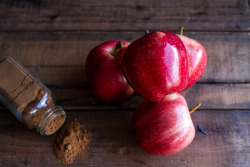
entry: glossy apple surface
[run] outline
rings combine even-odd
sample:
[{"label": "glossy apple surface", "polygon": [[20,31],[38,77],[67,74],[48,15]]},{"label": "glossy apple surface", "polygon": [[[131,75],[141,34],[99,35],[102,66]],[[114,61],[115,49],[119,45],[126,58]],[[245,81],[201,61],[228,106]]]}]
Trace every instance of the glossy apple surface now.
[{"label": "glossy apple surface", "polygon": [[138,107],[134,113],[132,117],[132,123],[134,128],[136,132],[136,139],[137,143],[142,149],[151,154],[160,155],[168,155],[176,153],[182,150],[189,145],[192,141],[195,135],[195,129],[189,113],[189,112],[185,98],[179,93],[175,93],[166,96],[159,101],[155,102],[144,100]]},{"label": "glossy apple surface", "polygon": [[205,70],[207,63],[207,54],[205,49],[199,42],[195,40],[182,35],[178,35],[179,37],[182,41],[185,46],[186,47],[189,67],[189,79],[188,84],[184,90],[188,89],[190,87],[201,77]]},{"label": "glossy apple surface", "polygon": [[127,48],[123,56],[123,64],[125,76],[132,87],[145,98],[151,101],[155,101],[159,100],[166,95],[169,94],[182,91],[186,86],[188,82],[188,62],[185,47],[179,37],[173,33],[169,31],[157,31],[148,34],[131,43]]},{"label": "glossy apple surface", "polygon": [[86,64],[86,73],[87,79],[91,87],[99,98],[106,101],[115,101],[124,99],[130,96],[134,91],[129,85],[123,74],[122,61],[122,57],[125,50],[129,43],[125,41],[118,41],[112,40],[114,41],[108,41],[103,43],[91,50],[87,57]]}]

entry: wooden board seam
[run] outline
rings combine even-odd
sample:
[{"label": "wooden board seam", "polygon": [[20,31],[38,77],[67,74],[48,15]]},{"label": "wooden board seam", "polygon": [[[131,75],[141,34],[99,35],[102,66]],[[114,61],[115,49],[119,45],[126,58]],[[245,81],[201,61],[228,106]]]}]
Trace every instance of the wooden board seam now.
[{"label": "wooden board seam", "polygon": [[[141,32],[143,35],[145,30],[137,30],[130,29],[126,30],[38,30],[34,31],[28,30],[1,30],[0,33],[11,33],[9,32],[18,33],[22,33],[26,32],[33,33],[38,33],[36,32],[43,33],[55,32],[62,33],[66,32],[68,33],[72,32],[73,33],[88,33],[109,32],[129,32]],[[222,30],[196,30],[184,29],[184,34],[185,32],[192,33],[224,33],[222,32],[229,33],[250,33],[250,30],[226,30],[228,29]],[[175,33],[179,33],[178,27],[175,29],[146,29],[150,31],[150,32],[154,31],[158,31],[165,30],[171,31]]]}]

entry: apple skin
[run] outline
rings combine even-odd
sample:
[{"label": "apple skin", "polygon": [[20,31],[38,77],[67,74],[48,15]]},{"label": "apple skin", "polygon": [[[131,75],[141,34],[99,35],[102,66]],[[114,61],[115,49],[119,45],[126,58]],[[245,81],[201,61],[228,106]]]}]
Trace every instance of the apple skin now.
[{"label": "apple skin", "polygon": [[178,36],[182,41],[186,48],[187,52],[188,61],[189,67],[189,79],[188,84],[184,90],[188,89],[190,87],[201,77],[205,70],[207,63],[207,54],[205,49],[199,42],[195,40],[182,35],[178,35]]},{"label": "apple skin", "polygon": [[186,50],[184,45],[177,35],[169,31],[157,31],[145,35],[130,44],[125,51],[123,57],[123,63],[124,73],[128,81],[133,88],[140,94],[145,98],[151,101],[157,101],[164,97],[165,95],[173,93],[182,91],[186,86],[188,82],[188,62],[187,57]]},{"label": "apple skin", "polygon": [[[113,41],[108,41],[101,44],[92,49],[88,55],[86,62],[86,73],[87,79],[91,87],[99,98],[105,101],[117,101],[122,100],[130,96],[134,91],[130,86],[124,76],[123,72],[122,61],[122,57],[124,52],[126,48],[130,43],[125,41],[111,40]],[[122,48],[120,45],[121,41],[123,44]]]},{"label": "apple skin", "polygon": [[135,129],[136,133],[136,139],[137,143],[142,149],[151,154],[158,155],[168,155],[176,153],[182,150],[189,145],[192,141],[195,135],[195,129],[189,113],[188,107],[185,99],[182,95],[178,93],[174,93],[166,96],[159,101],[153,102],[145,100],[141,103],[133,114],[132,119],[133,128]]}]

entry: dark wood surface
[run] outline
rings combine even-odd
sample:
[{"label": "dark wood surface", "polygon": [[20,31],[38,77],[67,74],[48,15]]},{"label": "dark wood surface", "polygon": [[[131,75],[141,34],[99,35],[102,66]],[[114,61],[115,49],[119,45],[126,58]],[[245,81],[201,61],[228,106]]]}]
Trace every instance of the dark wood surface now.
[{"label": "dark wood surface", "polygon": [[96,0],[76,0],[72,1],[62,0],[32,0],[34,1],[24,0],[20,2],[17,0],[10,0],[8,1],[1,1],[1,8],[0,12],[1,16],[0,23],[0,30],[5,31],[42,31],[51,30],[55,31],[60,30],[101,30],[137,30],[152,29],[156,30],[163,29],[167,29],[174,30],[182,25],[191,30],[228,30],[233,31],[246,30],[250,30],[249,13],[249,0],[222,0],[218,1],[198,0],[192,0],[185,2],[174,0],[159,0],[155,1],[151,0],[136,1],[132,0],[108,0],[104,1]]},{"label": "dark wood surface", "polygon": [[[84,77],[84,68],[86,57],[91,49],[105,41],[110,40],[123,40],[131,42],[144,35],[144,31],[133,32],[116,32],[112,31],[108,32],[88,32],[83,32],[4,32],[0,33],[0,39],[1,43],[0,48],[0,57],[7,56],[14,56],[27,67],[40,79],[47,84],[52,85],[69,85],[86,86],[86,81]],[[249,45],[250,41],[250,32],[184,32],[184,34],[189,37],[196,39],[203,44],[207,51],[208,57],[208,64],[205,72],[199,82],[250,82],[250,77],[249,73],[250,69],[250,61],[249,57],[250,53]]]},{"label": "dark wood surface", "polygon": [[[207,167],[215,166],[222,167],[250,166],[249,160],[250,156],[249,152],[250,146],[249,136],[250,132],[250,112],[245,110],[222,111],[212,110],[214,111],[199,110],[191,115],[196,128],[196,135],[194,141],[184,150],[177,154],[169,156],[153,156],[142,151],[135,143],[135,136],[130,123],[132,112],[128,111],[68,111],[68,116],[67,121],[76,118],[80,121],[85,123],[87,129],[92,132],[92,140],[86,153],[85,156],[79,156],[71,166],[98,166],[102,167],[119,166],[137,167],[146,166],[177,166],[175,167],[184,166]],[[0,118],[1,125],[0,128],[1,159],[0,163],[4,166],[34,166],[38,167],[51,166],[64,166],[58,163],[53,153],[52,144],[56,136],[43,137],[31,130],[26,129],[18,123],[8,111],[3,111]]]},{"label": "dark wood surface", "polygon": [[[226,167],[250,167],[250,161],[250,32],[250,0],[223,0],[219,1],[191,0],[187,2],[177,1],[152,0],[138,1],[129,0],[125,1],[118,0],[100,1],[96,0],[88,1],[45,0],[23,1],[12,0],[8,1],[0,1],[0,58],[11,55],[23,64],[53,91],[58,102],[67,112],[67,122],[75,118],[84,123],[87,129],[93,133],[91,142],[85,156],[79,156],[71,166],[151,166],[155,167],[159,166]],[[199,102],[203,104],[192,116],[196,129],[196,136],[191,145],[179,153],[169,156],[155,156],[147,154],[136,145],[134,132],[131,126],[131,116],[134,110],[143,99],[136,93],[129,98],[121,102],[103,102],[96,98],[89,86],[85,77],[85,62],[88,52],[97,45],[108,40],[124,40],[132,42],[144,34],[143,29],[156,30],[171,30],[178,34],[178,26],[185,26],[184,34],[201,42],[206,48],[208,55],[208,63],[205,73],[193,87],[182,93],[186,98],[190,109]],[[4,106],[0,104],[0,166],[64,166],[56,160],[52,150],[52,146],[56,135],[44,137],[32,130],[28,130],[17,121]]]}]

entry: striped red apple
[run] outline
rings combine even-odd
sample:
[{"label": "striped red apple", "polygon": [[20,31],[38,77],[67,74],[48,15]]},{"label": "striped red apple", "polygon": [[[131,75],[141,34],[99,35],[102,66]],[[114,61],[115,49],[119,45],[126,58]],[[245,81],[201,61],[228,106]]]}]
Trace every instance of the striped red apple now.
[{"label": "striped red apple", "polygon": [[188,62],[189,70],[188,74],[189,78],[188,83],[184,90],[188,89],[190,87],[201,77],[205,70],[207,63],[207,54],[205,49],[202,44],[195,40],[187,37],[183,35],[183,27],[180,27],[180,32],[182,32],[178,36],[182,41],[187,51]]},{"label": "striped red apple", "polygon": [[169,31],[157,31],[147,34],[133,42],[128,46],[124,53],[123,57],[123,61],[124,73],[128,81],[133,88],[146,99],[152,101],[157,101],[164,97],[165,95],[173,93],[182,91],[187,85],[188,81],[188,64],[187,55],[185,47],[183,43],[178,36],[173,33]]},{"label": "striped red apple", "polygon": [[142,149],[151,154],[160,155],[168,155],[176,153],[182,150],[189,145],[192,141],[195,135],[195,129],[192,121],[190,116],[190,112],[194,111],[199,105],[189,112],[187,104],[185,99],[182,95],[178,93],[174,93],[166,96],[159,101],[153,102],[145,100],[141,103],[133,114],[132,119],[132,123],[134,128],[136,132],[136,139],[137,143]]},{"label": "striped red apple", "polygon": [[122,100],[130,96],[134,91],[130,86],[124,76],[123,71],[122,64],[122,60],[123,54],[125,50],[130,43],[125,41],[111,40],[113,41],[108,41],[101,44],[92,49],[88,55],[86,62],[86,73],[87,79],[91,87],[97,96],[101,99],[107,101],[117,101]]}]

